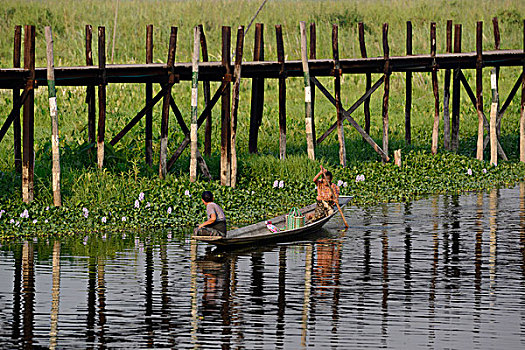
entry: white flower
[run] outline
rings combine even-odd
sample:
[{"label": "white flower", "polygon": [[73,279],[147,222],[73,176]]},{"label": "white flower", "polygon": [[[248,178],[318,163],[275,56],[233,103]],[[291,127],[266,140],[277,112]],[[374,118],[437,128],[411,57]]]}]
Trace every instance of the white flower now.
[{"label": "white flower", "polygon": [[472,169],[469,168],[467,171],[467,173],[469,176],[472,175]]},{"label": "white flower", "polygon": [[141,201],[143,201],[145,197],[144,191],[143,193],[142,191],[139,195],[138,199]]},{"label": "white flower", "polygon": [[127,220],[128,219],[124,216],[124,218],[123,216],[121,220],[123,221],[121,222],[126,222]]},{"label": "white flower", "polygon": [[21,218],[29,218],[28,210],[26,208],[20,215]]},{"label": "white flower", "polygon": [[172,237],[172,235],[170,232],[167,236],[167,237],[170,241]]},{"label": "white flower", "polygon": [[137,210],[140,206],[140,202],[137,198],[137,200],[135,200],[135,202],[134,206]]},{"label": "white flower", "polygon": [[147,202],[145,208],[149,208],[151,206],[150,202]]},{"label": "white flower", "polygon": [[47,218],[44,222],[45,223],[47,224],[49,222]]},{"label": "white flower", "polygon": [[170,207],[172,206],[168,207],[167,211],[168,215],[172,213],[172,207]]},{"label": "white flower", "polygon": [[189,190],[185,190],[184,194],[189,197],[191,197],[190,191]]},{"label": "white flower", "polygon": [[279,186],[279,181],[277,180],[275,180],[273,184],[273,187],[276,188]]},{"label": "white flower", "polygon": [[101,221],[103,222],[101,223],[106,223],[107,222],[107,218],[105,217],[106,216],[102,217]]},{"label": "white flower", "polygon": [[35,219],[33,220],[33,224],[35,224],[39,221],[36,219]]},{"label": "white flower", "polygon": [[487,169],[485,167],[483,170],[484,175],[485,174],[487,173]]},{"label": "white flower", "polygon": [[45,210],[48,211],[49,210],[49,206],[47,206]]},{"label": "white flower", "polygon": [[343,185],[343,181],[342,180],[338,180],[337,185],[339,187],[341,187]]},{"label": "white flower", "polygon": [[12,219],[8,222],[11,224],[14,224],[15,220],[14,222],[14,219]]},{"label": "white flower", "polygon": [[343,183],[343,187],[347,187],[347,185],[348,185],[346,181]]},{"label": "white flower", "polygon": [[279,188],[283,188],[284,186],[284,181],[282,180],[280,181],[279,182]]}]

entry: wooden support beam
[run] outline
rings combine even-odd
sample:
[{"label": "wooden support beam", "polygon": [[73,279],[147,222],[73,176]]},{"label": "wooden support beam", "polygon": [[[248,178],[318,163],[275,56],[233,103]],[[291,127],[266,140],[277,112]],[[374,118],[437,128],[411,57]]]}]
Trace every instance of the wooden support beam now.
[{"label": "wooden support beam", "polygon": [[307,150],[309,159],[315,159],[315,154],[313,137],[312,120],[311,95],[311,88],[310,77],[307,54],[307,48],[306,25],[304,21],[301,21],[300,24],[301,46],[301,58],[304,78],[305,100],[305,122],[307,145]]},{"label": "wooden support beam", "polygon": [[234,188],[236,187],[237,179],[237,164],[236,145],[237,123],[237,118],[239,103],[240,84],[244,42],[244,26],[238,26],[234,71],[234,82],[232,94],[231,124],[231,181],[230,185]]},{"label": "wooden support beam", "polygon": [[[407,145],[411,145],[411,117],[412,95],[412,72],[406,72],[406,90],[405,113],[405,141]],[[407,30],[406,49],[407,55],[412,55],[412,40],[413,34],[411,21],[407,21]]]},{"label": "wooden support beam", "polygon": [[167,173],[167,166],[166,162],[167,154],[168,130],[169,124],[169,113],[171,93],[171,89],[175,81],[175,77],[173,73],[173,69],[175,58],[177,39],[177,35],[178,31],[177,27],[171,27],[171,30],[169,43],[167,65],[170,69],[170,73],[167,84],[164,87],[166,91],[163,97],[162,113],[161,120],[160,148],[159,165],[159,177],[163,179]]},{"label": "wooden support beam", "polygon": [[[212,116],[211,111],[206,116],[206,120],[204,138],[204,153],[207,157],[211,155],[211,149],[212,127]],[[202,62],[208,62],[209,60],[206,37],[204,31],[202,24],[199,25],[200,35],[200,42],[202,58]],[[202,80],[203,90],[204,102],[206,106],[210,100],[210,82],[206,80]]]},{"label": "wooden support beam", "polygon": [[385,78],[384,85],[384,90],[382,111],[383,131],[383,150],[388,156],[388,149],[389,135],[388,130],[389,126],[388,105],[389,101],[390,81],[390,76],[391,72],[390,67],[389,53],[388,36],[388,23],[383,23],[383,49],[385,62],[384,71]]},{"label": "wooden support beam", "polygon": [[[88,106],[88,137],[89,143],[96,144],[96,102],[95,85],[88,85],[86,89],[86,97],[85,101]],[[85,30],[85,48],[86,66],[93,66],[92,43],[92,25],[86,25]]]},{"label": "wooden support beam", "polygon": [[98,60],[100,75],[100,83],[98,86],[98,107],[99,111],[97,141],[97,164],[99,169],[103,169],[104,159],[104,146],[105,130],[106,108],[106,86],[107,82],[106,75],[106,56],[105,47],[106,43],[105,38],[105,27],[100,26],[98,29]]},{"label": "wooden support beam", "polygon": [[[435,107],[433,127],[432,132],[432,143],[431,150],[433,155],[437,154],[438,147],[439,125],[439,89],[437,73],[437,65],[434,60],[433,68],[431,73],[432,79],[433,91],[435,103]],[[430,29],[431,52],[431,56],[435,59],[436,53],[436,23],[432,21]]]},{"label": "wooden support beam", "polygon": [[491,72],[491,80],[492,100],[490,114],[490,137],[491,153],[490,162],[492,166],[497,166],[497,144],[498,140],[496,128],[497,128],[496,124],[498,112],[498,98],[497,81],[496,68],[493,68]]},{"label": "wooden support beam", "polygon": [[483,160],[483,139],[484,135],[483,114],[483,94],[482,96],[483,87],[482,82],[483,84],[482,69],[483,65],[482,56],[482,48],[483,22],[479,21],[477,22],[476,37],[476,51],[477,55],[476,64],[476,108],[478,116],[478,126],[477,149],[476,156],[478,160]]},{"label": "wooden support beam", "polygon": [[[316,25],[313,21],[310,25],[309,49],[309,60],[313,60],[317,59],[317,46]],[[315,111],[315,100],[316,92],[315,86],[311,86],[311,114],[312,134],[312,138],[315,149],[316,146],[316,134]]]},{"label": "wooden support beam", "polygon": [[57,111],[54,66],[54,61],[53,38],[51,26],[46,26],[45,29],[46,44],[47,64],[47,70],[48,92],[50,113],[52,129],[51,141],[52,147],[52,185],[54,206],[60,207],[62,203],[61,199],[60,180],[61,171],[60,170],[59,136],[59,131]]},{"label": "wooden support beam", "polygon": [[[14,151],[14,155],[15,171],[20,174],[22,170],[22,158],[21,135],[20,112],[20,103],[13,117]],[[15,28],[14,39],[13,62],[13,68],[20,68],[21,62],[21,42],[22,27],[18,24]],[[20,97],[20,90],[16,88],[12,90],[13,98],[13,110],[15,107],[15,103]]]},{"label": "wooden support beam", "polygon": [[[464,75],[460,70],[458,77],[460,82],[464,87],[466,92],[474,107],[475,107],[477,102],[476,99],[475,95]],[[498,153],[501,158],[506,161],[508,160],[508,159],[498,140]],[[489,122],[484,113],[482,113],[483,121],[485,129],[489,132]]]},{"label": "wooden support beam", "polygon": [[[358,107],[369,99],[373,92],[374,92],[383,84],[385,76],[383,74],[374,85],[367,91],[348,109],[343,111],[343,116],[351,115]],[[315,77],[311,77],[312,82],[316,85],[319,90],[323,93],[334,106],[336,105],[335,99],[321,83]],[[317,144],[319,144],[335,130],[337,126],[337,123],[333,123],[321,137],[317,140]]]},{"label": "wooden support beam", "polygon": [[[454,71],[452,85],[452,104],[451,137],[451,150],[456,151],[458,150],[459,143],[460,107],[460,77],[461,70],[457,67]],[[462,28],[461,24],[456,24],[454,28],[454,53],[461,53],[461,36]]]},{"label": "wooden support beam", "polygon": [[[383,75],[366,93],[347,110],[343,110],[342,113],[345,119],[362,135],[363,139],[371,145],[378,154],[382,157],[383,161],[388,162],[389,158],[387,154],[383,151],[367,133],[361,128],[351,115],[376,89],[384,82],[385,76]],[[334,106],[336,105],[335,98],[333,98],[326,88],[314,77],[310,77],[312,81]],[[323,140],[336,128],[336,123],[324,134],[318,139],[318,143]]]},{"label": "wooden support beam", "polygon": [[[444,83],[443,106],[443,120],[444,124],[443,128],[444,138],[443,138],[445,150],[450,150],[450,107],[450,92],[451,74],[451,70],[447,69],[445,72]],[[453,23],[452,20],[447,20],[446,33],[446,53],[452,53],[452,27]]]},{"label": "wooden support beam", "polygon": [[282,33],[282,29],[281,25],[275,25],[276,33],[276,41],[278,61],[281,65],[281,69],[279,77],[279,146],[279,156],[281,160],[284,160],[286,156],[286,82],[285,59],[283,39]]},{"label": "wooden support beam", "polygon": [[[364,32],[364,26],[363,22],[359,22],[358,27],[359,39],[361,55],[363,58],[367,58],[367,53]],[[365,120],[365,131],[368,135],[370,132],[370,100],[368,97],[364,102],[363,109]],[[366,84],[365,91],[369,91],[371,87],[371,73],[366,73]]]},{"label": "wooden support beam", "polygon": [[341,77],[342,73],[340,67],[339,56],[338,33],[338,27],[335,23],[332,28],[332,47],[334,62],[334,92],[336,103],[337,127],[338,132],[339,150],[339,159],[341,166],[346,167],[346,152],[343,122],[341,100]]},{"label": "wooden support beam", "polygon": [[194,40],[192,60],[192,79],[191,102],[191,115],[190,138],[190,182],[195,182],[197,175],[197,162],[198,140],[197,126],[198,104],[198,80],[200,44],[200,30],[197,25],[194,29]]},{"label": "wooden support beam", "polygon": [[[525,62],[524,60],[522,71],[522,79],[521,104],[520,127],[520,142],[519,146],[520,150],[520,162],[525,162]],[[525,19],[523,22],[523,51],[525,55]]]},{"label": "wooden support beam", "polygon": [[[250,122],[248,146],[250,153],[258,153],[258,138],[259,128],[262,122],[264,102],[264,78],[252,78],[252,85],[251,106],[250,115]],[[254,51],[253,61],[264,61],[264,27],[262,23],[257,23],[255,28]]]},{"label": "wooden support beam", "polygon": [[34,196],[34,88],[35,66],[35,26],[26,25],[24,28],[24,69],[29,70],[29,77],[26,83],[26,87],[28,91],[28,95],[24,102],[23,115],[23,143],[22,166],[22,198],[25,203],[33,202]]},{"label": "wooden support beam", "polygon": [[12,110],[6,119],[4,123],[0,129],[0,143],[3,138],[9,129],[9,128],[14,121],[16,116],[20,114],[20,109],[24,104],[29,95],[29,92],[32,91],[33,87],[26,84],[22,94],[14,101]]},{"label": "wooden support beam", "polygon": [[232,77],[230,56],[231,44],[231,27],[223,26],[222,29],[222,64],[225,70],[225,76],[222,78],[226,85],[221,97],[221,154],[220,173],[221,185],[226,186],[230,186],[231,180],[230,172],[231,170],[231,143],[230,123],[231,85],[231,75]]},{"label": "wooden support beam", "polygon": [[[145,161],[148,166],[153,166],[153,141],[152,143],[153,135],[153,113],[151,108],[146,112],[145,125]],[[146,64],[150,64],[153,63],[153,25],[146,25]],[[145,103],[146,107],[151,101],[153,96],[153,83],[146,83],[145,90]]]}]

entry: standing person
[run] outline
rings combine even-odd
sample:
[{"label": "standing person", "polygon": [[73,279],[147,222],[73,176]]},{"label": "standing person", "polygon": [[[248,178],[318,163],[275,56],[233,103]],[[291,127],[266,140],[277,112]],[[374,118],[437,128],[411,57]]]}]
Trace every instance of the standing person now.
[{"label": "standing person", "polygon": [[194,235],[201,236],[217,236],[226,237],[226,218],[223,209],[217,204],[213,202],[213,196],[212,192],[208,191],[204,191],[202,194],[202,201],[206,208],[207,216],[207,220],[198,226],[195,230]]},{"label": "standing person", "polygon": [[320,172],[314,177],[313,181],[317,186],[317,205],[314,214],[309,217],[309,221],[315,221],[321,218],[331,215],[334,211],[333,208],[338,200],[339,196],[339,187],[331,182],[333,177],[331,172],[326,170],[320,165]]}]

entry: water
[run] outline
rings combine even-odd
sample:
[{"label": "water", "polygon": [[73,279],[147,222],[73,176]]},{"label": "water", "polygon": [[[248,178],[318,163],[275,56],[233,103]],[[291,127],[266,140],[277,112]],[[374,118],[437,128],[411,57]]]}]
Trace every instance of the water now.
[{"label": "water", "polygon": [[134,237],[129,234],[89,239],[84,246],[83,238],[4,245],[0,253],[0,348],[135,348],[268,349],[326,348],[339,349],[388,348],[523,349],[525,345],[525,184],[514,188],[454,196],[437,196],[411,203],[390,204],[366,208],[348,208],[345,213],[351,227],[344,233],[341,218],[332,219],[322,231],[299,241],[222,253],[201,243],[197,246],[165,236]]}]

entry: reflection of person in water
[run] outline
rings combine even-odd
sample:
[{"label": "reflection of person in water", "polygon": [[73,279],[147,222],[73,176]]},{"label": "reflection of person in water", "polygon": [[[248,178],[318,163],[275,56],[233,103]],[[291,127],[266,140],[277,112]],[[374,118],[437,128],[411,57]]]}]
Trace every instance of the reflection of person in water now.
[{"label": "reflection of person in water", "polygon": [[222,255],[215,254],[210,250],[208,250],[205,256],[196,261],[203,276],[202,312],[202,313],[206,318],[204,321],[212,322],[220,320],[222,313],[222,309],[224,302],[228,300],[229,290],[229,260]]},{"label": "reflection of person in water", "polygon": [[[337,285],[338,283],[340,272],[340,248],[334,241],[322,239],[318,241],[316,245],[317,255],[317,262],[315,266],[314,273],[315,278],[318,280],[318,285],[324,287]],[[328,289],[322,288],[320,290],[321,294],[327,293]]]}]

